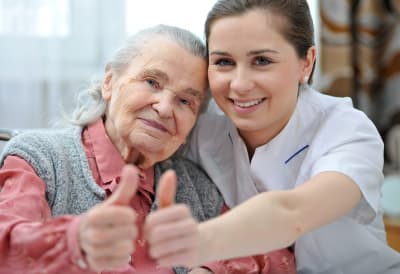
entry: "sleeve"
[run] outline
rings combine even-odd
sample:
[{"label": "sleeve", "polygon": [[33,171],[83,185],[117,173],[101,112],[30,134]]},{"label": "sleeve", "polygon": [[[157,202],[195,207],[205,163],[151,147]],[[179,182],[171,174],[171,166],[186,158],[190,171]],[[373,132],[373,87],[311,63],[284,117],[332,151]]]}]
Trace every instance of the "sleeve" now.
[{"label": "sleeve", "polygon": [[36,174],[30,165],[24,160],[16,156],[7,156],[0,171],[0,273],[61,273],[68,269],[75,273],[93,273],[88,270],[79,247],[77,233],[80,217],[67,215],[53,218],[45,196],[45,184]]},{"label": "sleeve", "polygon": [[[216,274],[297,274],[294,254],[291,248],[285,248],[279,250],[273,251],[265,254],[220,261],[208,263],[202,266]],[[222,210],[222,214],[229,210],[229,209],[225,204]]]},{"label": "sleeve", "polygon": [[352,108],[347,108],[340,110],[334,110],[330,116],[321,128],[313,145],[315,149],[314,153],[319,155],[314,159],[318,159],[312,165],[311,176],[326,171],[337,171],[349,177],[357,184],[363,196],[362,200],[356,208],[351,212],[349,216],[364,224],[372,221],[375,217],[379,209],[380,197],[380,189],[383,182],[383,143],[379,134],[374,125],[365,114]]}]

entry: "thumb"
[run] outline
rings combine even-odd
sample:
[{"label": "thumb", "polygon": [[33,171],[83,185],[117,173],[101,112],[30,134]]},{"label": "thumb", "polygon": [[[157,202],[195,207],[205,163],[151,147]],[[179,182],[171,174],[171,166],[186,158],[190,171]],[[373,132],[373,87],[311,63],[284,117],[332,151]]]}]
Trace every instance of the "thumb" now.
[{"label": "thumb", "polygon": [[116,189],[113,193],[105,202],[105,204],[112,205],[130,205],[131,199],[135,194],[137,190],[139,182],[139,172],[137,168],[132,165],[125,165],[122,171],[121,179]]},{"label": "thumb", "polygon": [[164,208],[174,204],[176,191],[177,180],[175,172],[172,170],[168,170],[161,176],[159,185],[157,191],[157,197],[159,204],[159,208]]}]

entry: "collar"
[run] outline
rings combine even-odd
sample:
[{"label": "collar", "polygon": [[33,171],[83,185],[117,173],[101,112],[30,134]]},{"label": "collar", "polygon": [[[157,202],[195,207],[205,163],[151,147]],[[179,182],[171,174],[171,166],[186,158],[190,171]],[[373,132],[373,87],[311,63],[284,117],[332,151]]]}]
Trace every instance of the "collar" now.
[{"label": "collar", "polygon": [[[122,170],[126,164],[118,151],[108,136],[102,119],[98,119],[87,127],[87,142],[91,143],[92,152],[95,159],[99,175],[102,182],[106,189],[108,189],[112,192],[118,184]],[[154,194],[154,166],[146,170],[140,170],[140,177],[141,177],[138,191],[144,190],[147,194],[152,195]]]},{"label": "collar", "polygon": [[106,132],[102,119],[98,119],[93,123],[89,125],[87,130],[89,142],[91,142],[94,155],[98,169],[99,174],[101,179],[103,183],[108,183],[112,181],[116,178],[120,176],[123,167],[125,163],[120,154],[111,141]]}]

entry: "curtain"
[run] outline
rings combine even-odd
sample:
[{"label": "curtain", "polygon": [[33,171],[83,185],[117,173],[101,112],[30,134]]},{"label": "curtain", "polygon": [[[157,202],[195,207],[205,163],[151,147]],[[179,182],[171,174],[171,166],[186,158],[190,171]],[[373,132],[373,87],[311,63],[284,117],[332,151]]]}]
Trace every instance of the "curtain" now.
[{"label": "curtain", "polygon": [[355,106],[364,111],[375,123],[382,133],[393,124],[393,120],[400,113],[400,51],[400,16],[399,12],[400,1],[390,0],[360,0],[356,1],[342,0],[321,0],[320,5],[321,35],[321,47],[320,82],[322,90],[327,93],[338,96],[352,96]]},{"label": "curtain", "polygon": [[0,0],[0,127],[22,129],[48,127],[51,120],[57,117],[62,106],[67,110],[71,108],[74,98],[74,94],[89,83],[93,77],[101,75],[108,55],[118,47],[126,37],[125,32],[125,17],[120,15],[125,11],[125,0],[105,0]]},{"label": "curtain", "polygon": [[[355,106],[365,112],[375,123],[385,142],[386,167],[398,158],[392,155],[399,155],[400,151],[391,151],[399,149],[397,145],[400,140],[393,140],[400,137],[399,131],[400,117],[400,0],[322,0],[320,4],[320,13],[321,27],[320,31],[321,43],[320,85],[323,92],[337,96],[352,96]],[[394,163],[395,166],[400,166],[400,163]]]}]

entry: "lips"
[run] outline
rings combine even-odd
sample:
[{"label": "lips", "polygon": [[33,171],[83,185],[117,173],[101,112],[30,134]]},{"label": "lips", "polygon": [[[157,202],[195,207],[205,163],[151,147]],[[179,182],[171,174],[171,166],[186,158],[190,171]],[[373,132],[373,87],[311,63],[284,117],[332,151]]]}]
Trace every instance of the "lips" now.
[{"label": "lips", "polygon": [[240,100],[230,99],[233,103],[234,105],[239,107],[242,108],[250,108],[259,104],[266,100],[266,98],[258,98],[260,99],[249,100],[243,101],[245,100]]},{"label": "lips", "polygon": [[163,132],[167,132],[171,134],[172,134],[171,130],[166,127],[161,123],[154,120],[147,119],[141,118],[139,118],[143,123],[151,127],[159,130]]}]

